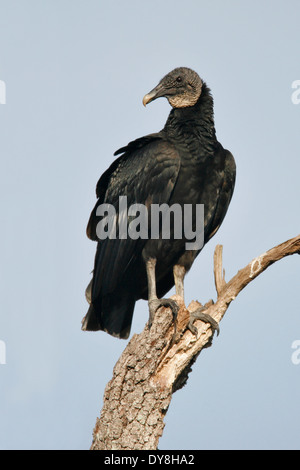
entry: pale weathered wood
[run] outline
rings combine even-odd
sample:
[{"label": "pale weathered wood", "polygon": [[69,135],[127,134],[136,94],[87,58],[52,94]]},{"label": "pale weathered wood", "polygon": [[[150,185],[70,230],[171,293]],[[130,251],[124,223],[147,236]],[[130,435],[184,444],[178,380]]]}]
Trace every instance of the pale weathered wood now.
[{"label": "pale weathered wood", "polygon": [[226,285],[225,278],[225,271],[224,269],[222,273],[222,258],[223,246],[221,245],[217,245],[215,249],[214,256],[214,273],[215,285],[218,297],[220,295],[223,289]]},{"label": "pale weathered wood", "polygon": [[[181,298],[173,296],[180,306],[177,323],[176,335],[174,340],[174,327],[172,315],[169,308],[160,308],[156,314],[153,324],[149,331],[147,324],[141,334],[133,336],[114,368],[112,378],[105,388],[104,402],[100,417],[96,422],[91,449],[95,450],[124,449],[130,450],[147,449],[156,449],[164,427],[164,418],[174,392],[183,386],[187,379],[192,365],[203,348],[211,345],[212,333],[210,326],[200,321],[195,322],[198,332],[197,337],[186,329],[190,313],[202,305],[194,301],[186,309]],[[218,322],[222,319],[230,304],[244,287],[272,264],[282,258],[296,253],[300,254],[300,234],[258,256],[242,269],[226,284],[222,266],[222,246],[216,246],[214,258],[214,270],[217,299],[216,303],[210,301],[205,304],[206,312]]]}]

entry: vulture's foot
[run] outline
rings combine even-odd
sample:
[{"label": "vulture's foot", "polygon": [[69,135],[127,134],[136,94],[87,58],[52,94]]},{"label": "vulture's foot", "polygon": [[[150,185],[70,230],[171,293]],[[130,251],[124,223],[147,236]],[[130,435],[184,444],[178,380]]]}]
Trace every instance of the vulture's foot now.
[{"label": "vulture's foot", "polygon": [[169,307],[172,311],[174,322],[176,322],[177,316],[179,311],[179,307],[177,303],[174,300],[166,298],[161,298],[163,299],[155,299],[151,300],[148,302],[149,308],[149,322],[148,324],[150,329],[152,325],[156,311],[161,307],[163,306],[165,307]]},{"label": "vulture's foot", "polygon": [[206,323],[209,323],[211,327],[213,335],[214,335],[215,331],[217,331],[217,335],[219,335],[219,326],[217,322],[209,315],[204,313],[205,307],[201,307],[195,311],[190,314],[190,319],[188,324],[187,327],[196,337],[198,333],[198,332],[197,328],[193,324],[196,320],[200,320]]}]

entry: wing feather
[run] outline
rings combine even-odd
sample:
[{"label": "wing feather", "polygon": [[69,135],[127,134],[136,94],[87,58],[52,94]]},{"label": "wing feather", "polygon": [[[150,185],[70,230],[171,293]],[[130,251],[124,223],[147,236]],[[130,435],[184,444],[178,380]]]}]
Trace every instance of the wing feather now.
[{"label": "wing feather", "polygon": [[[128,209],[132,204],[138,203],[146,205],[150,203],[159,204],[169,201],[177,178],[180,166],[179,156],[173,145],[163,139],[155,137],[152,141],[147,137],[142,147],[140,138],[137,146],[131,143],[124,149],[124,153],[101,177],[97,186],[97,192],[100,196],[92,213],[88,225],[87,231],[91,239],[97,240],[96,227],[101,218],[96,216],[96,211],[99,204],[106,203],[112,204],[115,208],[117,217],[119,217],[119,196],[126,196]],[[113,239],[107,238],[98,242],[93,275],[92,290],[92,300],[114,292],[126,274],[127,270],[141,252],[147,240],[141,239]]]}]

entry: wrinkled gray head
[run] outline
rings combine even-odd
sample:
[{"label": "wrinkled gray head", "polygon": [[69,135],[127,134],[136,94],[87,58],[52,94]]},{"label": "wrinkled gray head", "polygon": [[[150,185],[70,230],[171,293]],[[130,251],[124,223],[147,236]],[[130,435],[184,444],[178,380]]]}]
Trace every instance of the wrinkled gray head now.
[{"label": "wrinkled gray head", "polygon": [[193,106],[198,100],[200,96],[202,87],[202,80],[195,71],[185,67],[180,67],[173,70],[164,77],[154,89],[144,96],[143,103],[145,105],[160,97],[166,97],[173,108],[179,108]]}]

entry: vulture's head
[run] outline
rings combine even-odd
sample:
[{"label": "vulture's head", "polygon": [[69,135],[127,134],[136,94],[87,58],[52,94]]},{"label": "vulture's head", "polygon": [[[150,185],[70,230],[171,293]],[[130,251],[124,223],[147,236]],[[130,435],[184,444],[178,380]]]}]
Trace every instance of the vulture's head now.
[{"label": "vulture's head", "polygon": [[195,105],[200,96],[202,87],[202,81],[196,72],[188,68],[180,67],[173,70],[164,77],[154,89],[144,96],[143,103],[145,106],[152,101],[160,97],[166,97],[173,108],[189,107]]}]

